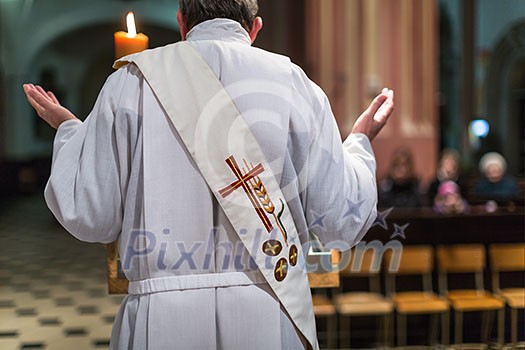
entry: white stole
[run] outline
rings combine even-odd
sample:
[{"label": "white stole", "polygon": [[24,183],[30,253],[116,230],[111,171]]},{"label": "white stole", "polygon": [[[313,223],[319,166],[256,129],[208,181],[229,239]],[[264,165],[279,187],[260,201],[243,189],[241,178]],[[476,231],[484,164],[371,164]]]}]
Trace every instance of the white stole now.
[{"label": "white stole", "polygon": [[311,348],[318,349],[312,301],[302,249],[297,230],[280,187],[260,146],[232,100],[212,70],[199,54],[188,43],[180,42],[165,47],[127,56],[115,62],[114,68],[119,68],[130,62],[137,65],[175,127],[208,184],[248,251],[296,326],[308,341]]}]

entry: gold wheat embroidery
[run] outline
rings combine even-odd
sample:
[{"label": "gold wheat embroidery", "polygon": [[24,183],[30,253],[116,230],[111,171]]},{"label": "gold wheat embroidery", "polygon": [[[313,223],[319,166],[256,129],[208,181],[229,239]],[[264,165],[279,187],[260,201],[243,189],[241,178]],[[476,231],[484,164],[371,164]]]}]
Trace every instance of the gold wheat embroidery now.
[{"label": "gold wheat embroidery", "polygon": [[263,208],[268,214],[272,215],[275,211],[275,207],[269,196],[267,192],[267,190],[262,182],[259,177],[257,177],[250,180],[253,188]]},{"label": "gold wheat embroidery", "polygon": [[[265,211],[269,214],[273,216],[280,230],[286,244],[288,247],[287,237],[287,233],[282,224],[280,220],[275,213],[275,206],[270,197],[267,190],[262,181],[259,177],[255,177],[250,180],[250,183],[260,203]],[[245,165],[249,170],[253,168],[253,163],[248,164],[246,160],[244,160]]]}]

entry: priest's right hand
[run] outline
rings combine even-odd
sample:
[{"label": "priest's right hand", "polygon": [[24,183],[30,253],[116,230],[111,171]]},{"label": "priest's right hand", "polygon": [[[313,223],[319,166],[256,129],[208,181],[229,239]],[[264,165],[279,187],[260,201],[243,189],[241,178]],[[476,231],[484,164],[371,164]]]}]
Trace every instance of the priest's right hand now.
[{"label": "priest's right hand", "polygon": [[60,104],[55,95],[50,91],[45,91],[42,87],[31,84],[24,84],[23,88],[27,98],[32,107],[34,108],[38,115],[52,127],[56,129],[65,121],[73,119],[78,119],[74,114]]}]

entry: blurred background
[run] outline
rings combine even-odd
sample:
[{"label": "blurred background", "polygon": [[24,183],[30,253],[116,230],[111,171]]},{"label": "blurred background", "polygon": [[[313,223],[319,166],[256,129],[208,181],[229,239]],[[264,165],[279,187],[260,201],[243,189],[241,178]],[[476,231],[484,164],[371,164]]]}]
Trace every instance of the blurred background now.
[{"label": "blurred background", "polygon": [[[525,75],[524,32],[525,2],[520,0],[369,0],[324,0],[263,0],[259,6],[266,25],[255,45],[289,56],[305,70],[328,94],[343,135],[348,133],[355,119],[376,93],[386,85],[396,91],[397,102],[395,118],[374,145],[379,161],[379,179],[386,175],[394,150],[404,145],[413,152],[415,171],[426,185],[434,176],[440,151],[451,147],[461,153],[462,169],[476,172],[480,155],[488,151],[498,151],[507,159],[509,173],[522,177],[525,169],[524,145]],[[177,0],[66,1],[0,0],[1,47],[0,58],[0,162],[2,191],[29,190],[31,186],[45,181],[53,136],[53,131],[37,119],[25,100],[20,84],[28,81],[39,83],[56,92],[62,102],[78,116],[87,116],[105,79],[112,71],[111,65],[114,58],[113,32],[125,29],[125,13],[135,11],[138,29],[150,37],[150,48],[179,40],[175,14],[179,5]],[[482,137],[471,134],[471,121],[482,119],[490,131]]]},{"label": "blurred background", "polygon": [[[409,223],[407,244],[476,243],[523,242],[523,203],[525,164],[525,0],[260,0],[260,14],[264,20],[264,27],[255,45],[291,57],[328,95],[343,138],[348,134],[356,118],[385,85],[396,92],[396,108],[394,117],[373,145],[378,161],[378,180],[381,208],[396,208],[390,218],[400,224]],[[0,263],[0,348],[107,348],[111,322],[121,297],[108,297],[105,291],[105,254],[103,249],[75,242],[62,231],[47,211],[42,199],[42,191],[49,174],[54,131],[38,118],[25,99],[21,84],[31,81],[55,92],[61,102],[82,119],[88,115],[105,80],[112,71],[114,56],[113,32],[126,29],[125,14],[134,10],[138,32],[148,34],[151,48],[180,40],[176,19],[178,0],[0,0]],[[71,323],[57,311],[62,301],[70,313],[85,320]],[[375,227],[370,237],[387,241],[391,234]],[[445,200],[450,193],[457,196],[452,208]],[[453,181],[457,186],[440,186],[447,181]],[[53,334],[52,340],[45,340],[46,335]],[[53,324],[61,327],[53,333]]]}]

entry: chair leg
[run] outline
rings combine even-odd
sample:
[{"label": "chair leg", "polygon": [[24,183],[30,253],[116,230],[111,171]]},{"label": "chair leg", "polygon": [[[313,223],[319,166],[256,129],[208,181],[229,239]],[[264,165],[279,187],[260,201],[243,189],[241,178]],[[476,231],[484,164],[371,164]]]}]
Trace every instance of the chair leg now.
[{"label": "chair leg", "polygon": [[516,348],[517,338],[517,309],[515,308],[511,308],[511,337],[512,349],[514,349]]},{"label": "chair leg", "polygon": [[491,322],[489,320],[492,312],[488,311],[482,313],[482,318],[481,335],[481,339],[483,343],[487,344],[490,337],[490,326],[489,326]]},{"label": "chair leg", "polygon": [[503,309],[498,310],[498,335],[497,333],[498,346],[503,346],[505,342],[504,340],[505,336],[504,335],[505,315],[505,308],[501,308]]},{"label": "chair leg", "polygon": [[341,343],[344,348],[350,348],[350,340],[351,336],[350,325],[350,317],[348,316],[341,316],[341,326],[340,330],[342,333],[340,339],[341,339]]},{"label": "chair leg", "polygon": [[383,316],[383,346],[386,350],[390,345],[390,332],[391,324],[390,315],[387,314]]},{"label": "chair leg", "polygon": [[336,336],[338,331],[337,326],[337,316],[329,316],[327,320],[327,345],[328,349],[335,349],[336,345]]},{"label": "chair leg", "polygon": [[433,345],[437,343],[437,338],[438,318],[438,314],[430,314],[430,328],[429,337],[428,341],[429,345]]},{"label": "chair leg", "polygon": [[449,311],[445,311],[441,316],[441,321],[442,319],[441,326],[442,344],[444,345],[448,345],[449,343],[449,330],[450,324],[449,315]]},{"label": "chair leg", "polygon": [[379,341],[382,337],[384,332],[383,331],[384,322],[383,324],[383,318],[382,318],[378,316],[376,317],[374,317],[374,319],[376,324],[375,328],[376,332],[375,340],[376,339],[378,343]]},{"label": "chair leg", "polygon": [[456,344],[460,344],[462,343],[463,319],[463,315],[461,311],[455,311],[455,342]]},{"label": "chair leg", "polygon": [[389,330],[388,328],[389,334],[389,343],[388,341],[389,346],[394,347],[394,326],[395,328],[394,315],[392,314],[390,314],[388,318],[389,322]]},{"label": "chair leg", "polygon": [[400,346],[406,346],[406,334],[407,330],[406,329],[407,319],[406,315],[398,313],[397,314],[397,344]]}]

